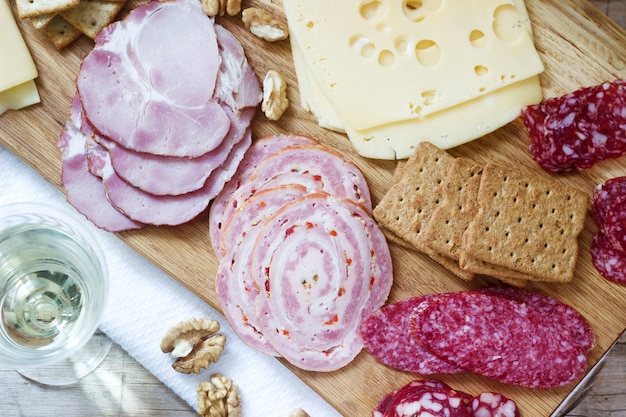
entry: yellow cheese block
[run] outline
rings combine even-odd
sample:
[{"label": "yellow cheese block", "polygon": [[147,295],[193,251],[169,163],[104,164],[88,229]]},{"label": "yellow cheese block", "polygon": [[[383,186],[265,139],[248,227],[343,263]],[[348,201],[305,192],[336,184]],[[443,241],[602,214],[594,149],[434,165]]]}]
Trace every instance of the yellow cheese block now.
[{"label": "yellow cheese block", "polygon": [[395,122],[421,118],[488,94],[502,88],[533,77],[543,71],[543,65],[534,47],[530,22],[523,0],[408,0],[402,1],[380,0],[283,0],[292,40],[300,46],[303,58],[322,92],[332,104],[337,115],[354,130],[362,131]]},{"label": "yellow cheese block", "polygon": [[6,0],[0,0],[0,113],[9,108],[20,108],[40,101],[33,81],[38,75],[36,67],[25,42],[18,28],[10,8]]},{"label": "yellow cheese block", "polygon": [[24,83],[0,92],[0,114],[7,110],[13,109],[14,111],[40,102],[39,94],[34,80],[31,80]]}]

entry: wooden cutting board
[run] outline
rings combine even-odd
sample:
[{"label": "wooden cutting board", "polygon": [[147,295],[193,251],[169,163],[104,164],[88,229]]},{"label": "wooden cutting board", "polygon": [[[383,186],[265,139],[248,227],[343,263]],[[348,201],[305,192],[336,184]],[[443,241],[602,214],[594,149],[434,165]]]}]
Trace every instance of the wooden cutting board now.
[{"label": "wooden cutting board", "polygon": [[[560,95],[578,88],[626,76],[626,32],[585,0],[526,0],[533,25],[536,44],[546,68],[541,80],[545,97]],[[41,104],[0,116],[0,144],[16,155],[61,190],[60,177],[61,159],[55,144],[66,118],[75,89],[74,82],[81,60],[91,48],[93,42],[84,37],[62,52],[55,51],[43,33],[34,30],[28,22],[18,22],[40,71],[37,82],[42,100]],[[256,38],[244,29],[240,17],[216,19],[237,36],[244,46],[250,62],[260,79],[268,69],[277,69],[286,76],[291,107],[279,122],[270,122],[260,113],[253,124],[255,137],[278,133],[302,133],[315,137],[338,150],[362,169],[370,185],[374,203],[378,202],[390,185],[395,162],[363,159],[356,154],[345,136],[319,128],[311,116],[299,106],[299,96],[288,41],[270,44]],[[121,239],[214,307],[219,308],[213,286],[216,260],[210,248],[207,214],[203,214],[194,221],[178,227],[154,227],[118,234]],[[580,253],[574,281],[568,284],[530,284],[529,288],[543,291],[575,307],[587,317],[597,334],[597,346],[590,356],[590,366],[596,362],[626,326],[626,287],[610,283],[600,277],[591,264],[589,250],[591,239],[597,228],[589,215],[584,230],[579,239]],[[377,362],[363,351],[352,364],[336,372],[318,373],[304,371],[286,365],[345,416],[367,416],[382,396],[419,376],[393,370]],[[572,185],[590,194],[596,185],[611,177],[626,175],[626,157],[605,162],[587,171],[556,175],[543,172],[531,158],[528,151],[528,137],[520,119],[481,139],[451,150],[451,155],[468,157],[478,162],[499,161]],[[489,281],[462,282],[426,257],[391,245],[396,278],[389,301],[394,301],[421,294],[466,289],[487,285]],[[475,375],[465,374],[440,377],[454,387],[475,394],[481,391],[494,390],[516,400],[525,416],[548,416],[575,386],[544,390],[535,390],[503,385]],[[244,7],[257,5],[282,16],[281,0],[253,0],[244,3]],[[136,6],[140,1],[132,0],[128,8]]]}]

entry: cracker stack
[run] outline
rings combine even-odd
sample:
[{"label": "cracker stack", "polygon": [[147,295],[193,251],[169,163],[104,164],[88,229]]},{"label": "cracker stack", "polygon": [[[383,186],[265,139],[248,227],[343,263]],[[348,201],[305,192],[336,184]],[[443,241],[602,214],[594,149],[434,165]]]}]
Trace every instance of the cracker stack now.
[{"label": "cracker stack", "polygon": [[374,216],[388,239],[404,246],[424,253],[464,280],[470,280],[477,274],[491,276],[511,285],[522,287],[529,281],[568,282],[572,280],[578,253],[578,236],[583,228],[590,199],[587,194],[557,182],[494,164],[481,165],[464,158],[455,158],[430,143],[422,142],[405,164],[397,168],[392,186],[374,210]]},{"label": "cracker stack", "polygon": [[94,39],[99,31],[112,22],[122,9],[127,0],[16,0],[18,15],[20,19],[29,19],[35,28],[43,30],[56,48],[61,50],[79,38],[84,35]]}]

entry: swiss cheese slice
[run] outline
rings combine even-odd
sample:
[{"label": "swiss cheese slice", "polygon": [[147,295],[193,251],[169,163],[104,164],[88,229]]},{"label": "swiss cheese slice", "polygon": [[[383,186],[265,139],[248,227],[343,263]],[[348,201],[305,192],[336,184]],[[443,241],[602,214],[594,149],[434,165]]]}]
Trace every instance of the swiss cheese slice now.
[{"label": "swiss cheese slice", "polygon": [[543,65],[535,49],[528,15],[523,0],[414,0],[396,1],[374,0],[283,0],[292,39],[299,44],[305,61],[319,87],[333,106],[336,113],[352,130],[361,131],[400,121],[421,118],[475,99],[505,87],[535,76],[543,71]]},{"label": "swiss cheese slice", "polygon": [[7,108],[15,109],[39,102],[39,97],[33,80],[39,75],[31,55],[15,21],[7,0],[0,0],[0,45],[0,114]]}]

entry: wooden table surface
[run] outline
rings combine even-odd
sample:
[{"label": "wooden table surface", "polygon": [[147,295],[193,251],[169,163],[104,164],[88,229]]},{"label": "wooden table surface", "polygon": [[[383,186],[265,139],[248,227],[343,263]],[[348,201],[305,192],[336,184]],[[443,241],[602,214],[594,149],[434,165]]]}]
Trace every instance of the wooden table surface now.
[{"label": "wooden table surface", "polygon": [[[29,381],[12,371],[0,371],[0,416],[52,416],[61,415],[70,417],[90,415],[97,416],[137,416],[141,415],[162,416],[191,416],[196,415],[195,411],[174,394],[118,346],[114,344],[110,353],[101,366],[77,385],[61,388],[53,388],[40,386]],[[568,416],[602,417],[600,416],[626,417],[626,337],[622,337],[618,342],[591,386],[575,407],[566,412]],[[590,0],[593,4],[612,18],[622,27],[626,28],[626,0]]]}]

